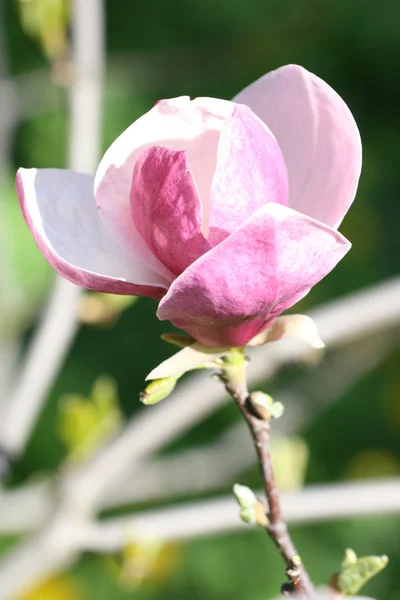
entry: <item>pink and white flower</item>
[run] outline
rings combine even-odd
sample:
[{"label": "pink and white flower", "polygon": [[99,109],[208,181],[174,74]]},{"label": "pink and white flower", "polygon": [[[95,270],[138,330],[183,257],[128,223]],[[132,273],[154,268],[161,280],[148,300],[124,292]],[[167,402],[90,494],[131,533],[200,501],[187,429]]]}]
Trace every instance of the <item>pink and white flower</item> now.
[{"label": "pink and white flower", "polygon": [[351,245],[337,230],[355,195],[361,168],[361,144],[358,129],[346,104],[325,82],[299,66],[288,65],[266,75],[238,94],[232,102],[218,99],[181,97],[158,102],[151,110],[132,124],[107,150],[94,177],[66,170],[48,169],[19,169],[17,176],[17,190],[24,216],[44,256],[62,276],[88,289],[112,293],[142,295],[160,300],[157,315],[162,320],[169,320],[203,344],[214,346],[242,346],[267,327],[276,316],[299,300],[339,262]]}]

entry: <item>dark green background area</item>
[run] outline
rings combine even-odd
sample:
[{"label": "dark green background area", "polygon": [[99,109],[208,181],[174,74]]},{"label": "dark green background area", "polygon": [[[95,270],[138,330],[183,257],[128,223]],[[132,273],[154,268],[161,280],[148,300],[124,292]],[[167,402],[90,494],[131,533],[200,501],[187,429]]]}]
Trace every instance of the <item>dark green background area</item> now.
[{"label": "dark green background area", "polygon": [[[400,54],[400,3],[394,0],[300,0],[218,0],[154,1],[112,0],[107,1],[107,83],[104,106],[103,150],[120,132],[160,98],[186,94],[230,98],[244,86],[271,69],[291,62],[301,64],[327,81],[348,103],[360,128],[363,143],[364,167],[357,199],[340,229],[353,243],[353,248],[339,266],[307,296],[297,310],[303,310],[398,273],[400,260],[399,224]],[[156,320],[154,301],[141,299],[110,329],[83,327],[49,397],[24,456],[14,468],[12,484],[20,482],[36,472],[56,471],[65,453],[57,434],[58,400],[63,393],[88,393],[96,377],[107,372],[117,380],[121,402],[127,418],[142,408],[137,400],[146,374],[172,350],[159,339],[161,333],[172,328]],[[161,599],[184,600],[190,597],[209,600],[262,600],[272,598],[282,580],[281,561],[262,531],[195,540],[181,546],[175,569],[163,581],[130,592],[119,589],[111,570],[105,567],[105,560],[92,555],[84,557],[71,573],[79,583],[83,600]],[[400,351],[396,351],[378,368],[331,407],[303,433],[310,449],[309,483],[340,481],[349,477],[349,466],[354,457],[366,451],[387,453],[393,474],[400,469]],[[379,600],[397,600],[400,596],[397,572],[400,567],[400,518],[384,516],[293,528],[294,539],[316,582],[323,584],[338,567],[345,548],[351,546],[360,554],[389,554],[390,560],[387,570],[364,590]],[[66,102],[59,107],[20,124],[15,133],[11,171],[20,166],[65,167],[67,126]],[[15,75],[48,66],[39,46],[21,31],[14,2],[7,0],[5,15],[11,71]],[[237,418],[234,407],[229,405],[177,443],[176,447],[207,443]],[[31,246],[29,236],[18,213],[15,226],[15,242],[35,253],[35,269],[45,269],[38,251]],[[277,389],[300,374],[287,368],[274,385]],[[247,475],[247,483],[258,485],[257,469]],[[16,200],[11,190],[6,199],[12,211]],[[367,458],[363,474],[368,477],[369,467]],[[382,464],[382,473],[387,474],[387,465]],[[29,339],[31,328],[23,334]],[[385,311],[385,297],[380,310]]]}]

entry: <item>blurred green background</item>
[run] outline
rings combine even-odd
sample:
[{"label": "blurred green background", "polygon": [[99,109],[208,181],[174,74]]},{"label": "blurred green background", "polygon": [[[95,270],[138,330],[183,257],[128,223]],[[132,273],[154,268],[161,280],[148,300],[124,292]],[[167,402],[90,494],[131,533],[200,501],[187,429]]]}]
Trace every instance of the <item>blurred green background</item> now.
[{"label": "blurred green background", "polygon": [[[353,242],[353,248],[330,276],[318,285],[296,309],[296,313],[399,273],[399,153],[400,123],[400,5],[398,0],[385,0],[378,5],[374,0],[218,0],[186,0],[142,2],[107,0],[107,71],[102,138],[104,151],[117,135],[159,99],[178,95],[230,97],[265,72],[291,62],[301,64],[327,81],[348,103],[358,123],[363,141],[364,168],[356,201],[340,229]],[[47,76],[30,85],[26,116],[9,132],[8,151],[2,170],[1,200],[6,233],[0,241],[3,259],[0,307],[2,312],[1,343],[7,343],[18,335],[27,343],[36,325],[38,312],[49,290],[53,274],[35,246],[19,212],[13,186],[16,167],[66,167],[67,107],[65,82],[57,69],[57,53],[62,51],[62,30],[40,40],[22,28],[18,2],[5,0],[1,17],[3,77],[17,78],[47,70]],[[212,600],[263,600],[274,596],[282,580],[281,560],[263,532],[250,530],[245,533],[212,537],[164,548],[145,579],[121,583],[121,573],[107,559],[88,554],[66,574],[62,574],[25,598],[45,600],[103,600],[144,599],[183,600],[190,597]],[[67,451],[60,435],[60,397],[65,394],[88,395],[96,378],[106,373],[115,379],[124,416],[129,417],[142,408],[138,399],[146,374],[172,351],[159,337],[169,327],[155,319],[155,302],[141,298],[108,327],[83,326],[50,395],[24,455],[15,466],[8,485],[14,486],[39,472],[56,472]],[[328,482],[400,473],[400,352],[395,347],[390,356],[300,433],[308,446],[310,456],[305,482]],[[293,537],[315,581],[323,584],[339,565],[344,549],[350,545],[360,554],[388,554],[391,560],[386,570],[366,587],[364,592],[380,600],[397,600],[400,596],[398,574],[400,567],[400,517],[382,516],[293,528]],[[208,443],[237,419],[236,408],[229,405],[175,444],[175,450]],[[277,389],[303,376],[300,368],[286,368],[265,390]],[[256,467],[240,478],[242,483],[259,485]],[[4,548],[14,542],[7,538]],[[219,491],[230,492],[231,485]]]}]

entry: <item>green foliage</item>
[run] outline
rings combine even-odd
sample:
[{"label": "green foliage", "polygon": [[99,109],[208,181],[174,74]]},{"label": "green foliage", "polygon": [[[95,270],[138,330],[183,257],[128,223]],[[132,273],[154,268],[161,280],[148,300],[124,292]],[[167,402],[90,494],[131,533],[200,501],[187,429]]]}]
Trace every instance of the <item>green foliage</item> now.
[{"label": "green foliage", "polygon": [[67,30],[70,18],[70,0],[18,0],[20,18],[22,27],[26,34],[38,41],[43,51],[49,59],[53,60],[66,57],[68,47]]},{"label": "green foliage", "polygon": [[281,436],[276,434],[272,434],[270,443],[271,453],[275,471],[275,476],[278,488],[281,492],[297,490],[302,487],[305,483],[309,458],[309,449],[306,442],[298,436]]},{"label": "green foliage", "polygon": [[386,567],[389,558],[385,555],[381,556],[369,556],[358,558],[356,554],[353,550],[347,549],[341,566],[341,570],[337,579],[337,585],[338,589],[342,594],[347,596],[356,595],[367,582]]},{"label": "green foliage", "polygon": [[38,310],[48,289],[53,273],[45,259],[38,250],[30,232],[24,221],[15,193],[15,188],[10,178],[7,177],[0,187],[1,215],[0,228],[1,283],[0,290],[0,312],[1,316],[0,329],[0,341],[18,335],[27,326]]},{"label": "green foliage", "polygon": [[164,582],[179,565],[179,547],[176,543],[170,542],[165,542],[152,538],[144,538],[127,544],[119,555],[108,560],[117,581],[122,589],[138,591],[137,590],[141,588],[152,588],[157,587]]},{"label": "green foliage", "polygon": [[90,397],[86,398],[77,394],[66,395],[61,399],[59,421],[59,434],[67,450],[67,459],[71,462],[79,462],[87,458],[119,430],[122,423],[122,417],[119,405],[116,386],[111,378],[103,376],[97,379],[93,387]]}]

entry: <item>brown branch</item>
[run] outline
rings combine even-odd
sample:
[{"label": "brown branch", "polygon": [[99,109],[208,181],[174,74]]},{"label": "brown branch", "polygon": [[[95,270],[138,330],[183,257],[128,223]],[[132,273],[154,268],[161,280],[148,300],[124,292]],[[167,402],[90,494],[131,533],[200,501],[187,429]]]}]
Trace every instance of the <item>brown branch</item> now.
[{"label": "brown branch", "polygon": [[263,480],[268,506],[266,531],[275,543],[286,564],[286,574],[290,583],[283,586],[283,590],[289,590],[311,599],[314,593],[314,588],[306,570],[300,562],[297,551],[292,541],[285,522],[282,517],[279,499],[270,452],[270,421],[259,416],[252,407],[246,381],[246,362],[240,359],[232,364],[226,364],[221,376],[227,391],[235,400],[250,430],[254,443]]}]

